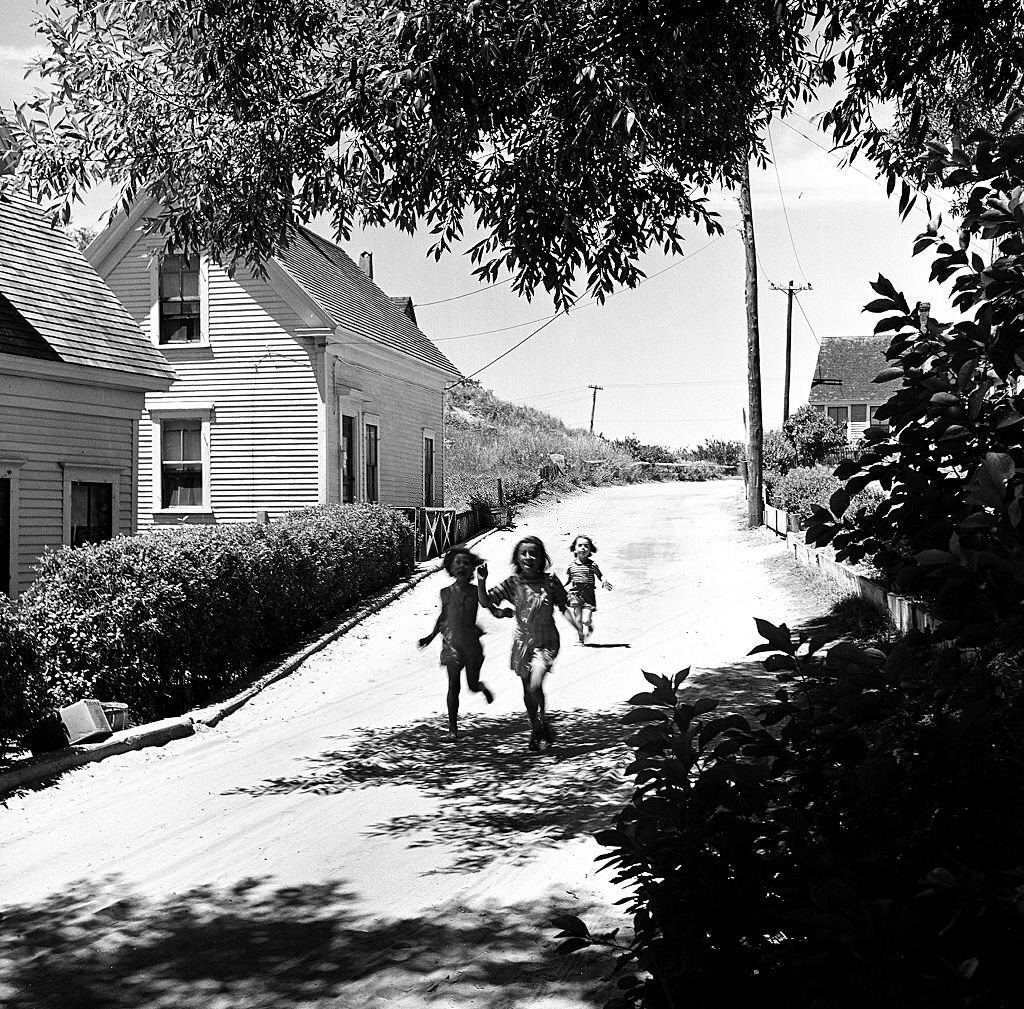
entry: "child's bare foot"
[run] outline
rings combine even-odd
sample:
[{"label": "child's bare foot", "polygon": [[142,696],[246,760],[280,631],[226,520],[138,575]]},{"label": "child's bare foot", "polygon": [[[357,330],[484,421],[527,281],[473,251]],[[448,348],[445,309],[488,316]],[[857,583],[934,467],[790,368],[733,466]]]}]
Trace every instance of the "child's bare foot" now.
[{"label": "child's bare foot", "polygon": [[480,688],[485,700],[488,705],[494,702],[494,694],[486,685],[481,683]]},{"label": "child's bare foot", "polygon": [[452,742],[456,742],[458,739],[458,732],[456,728],[449,728],[446,737],[447,741]]}]

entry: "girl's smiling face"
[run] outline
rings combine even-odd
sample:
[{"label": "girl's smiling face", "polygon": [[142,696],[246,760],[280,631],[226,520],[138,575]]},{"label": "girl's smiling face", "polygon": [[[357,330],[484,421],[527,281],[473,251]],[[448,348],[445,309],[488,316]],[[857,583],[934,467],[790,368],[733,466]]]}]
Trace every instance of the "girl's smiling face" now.
[{"label": "girl's smiling face", "polygon": [[535,577],[541,573],[543,569],[542,554],[536,543],[524,542],[518,546],[516,553],[518,567],[523,575],[528,578]]}]

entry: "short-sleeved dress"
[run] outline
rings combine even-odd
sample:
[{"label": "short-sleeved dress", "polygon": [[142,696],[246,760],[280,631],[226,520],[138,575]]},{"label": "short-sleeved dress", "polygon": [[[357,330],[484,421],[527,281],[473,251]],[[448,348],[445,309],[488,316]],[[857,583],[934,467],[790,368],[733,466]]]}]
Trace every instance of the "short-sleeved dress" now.
[{"label": "short-sleeved dress", "polygon": [[563,612],[568,604],[568,598],[564,587],[556,575],[546,572],[537,578],[527,579],[516,573],[488,591],[488,598],[494,606],[503,601],[511,602],[515,610],[516,628],[511,654],[510,667],[522,678],[529,678],[538,664],[549,670],[560,647],[560,636],[553,617],[555,607]]},{"label": "short-sleeved dress", "polygon": [[596,578],[603,580],[603,575],[595,562],[591,560],[571,563],[567,569],[568,595],[570,605],[576,608],[585,606],[596,610]]},{"label": "short-sleeved dress", "polygon": [[470,670],[479,669],[483,662],[483,651],[480,641],[483,631],[476,623],[479,602],[476,586],[463,587],[453,584],[440,590],[442,646],[439,663],[446,666],[454,664]]}]

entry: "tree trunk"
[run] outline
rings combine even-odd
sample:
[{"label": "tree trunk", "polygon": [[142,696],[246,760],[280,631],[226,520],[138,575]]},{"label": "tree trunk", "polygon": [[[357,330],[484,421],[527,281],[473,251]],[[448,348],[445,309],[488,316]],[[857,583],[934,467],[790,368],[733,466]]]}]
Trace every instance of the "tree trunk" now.
[{"label": "tree trunk", "polygon": [[763,484],[763,436],[758,315],[757,267],[750,191],[749,166],[745,166],[740,189],[740,201],[746,270],[745,301],[746,305],[748,378],[748,437],[747,454],[748,466],[747,499],[748,526],[752,528],[761,525],[763,510],[762,488]]}]

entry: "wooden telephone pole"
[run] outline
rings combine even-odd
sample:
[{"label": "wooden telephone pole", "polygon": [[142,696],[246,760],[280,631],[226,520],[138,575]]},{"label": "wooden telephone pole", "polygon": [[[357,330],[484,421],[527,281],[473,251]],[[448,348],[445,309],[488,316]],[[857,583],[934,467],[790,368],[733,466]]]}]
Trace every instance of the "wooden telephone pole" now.
[{"label": "wooden telephone pole", "polygon": [[590,419],[590,433],[593,434],[595,412],[596,408],[596,395],[598,391],[603,389],[603,387],[596,385],[588,385],[588,388],[593,389],[592,403],[592,407]]},{"label": "wooden telephone pole", "polygon": [[742,231],[745,253],[745,296],[747,327],[748,395],[748,435],[747,458],[748,465],[747,498],[748,527],[755,528],[761,524],[763,509],[762,491],[763,483],[763,439],[760,364],[756,252],[750,190],[749,165],[744,165],[739,198],[742,221]]},{"label": "wooden telephone pole", "polygon": [[788,301],[787,312],[784,394],[783,411],[783,422],[789,417],[791,373],[792,317],[793,300],[796,293],[813,290],[811,283],[797,287],[790,279],[787,289],[772,283],[772,289],[786,292]]}]

